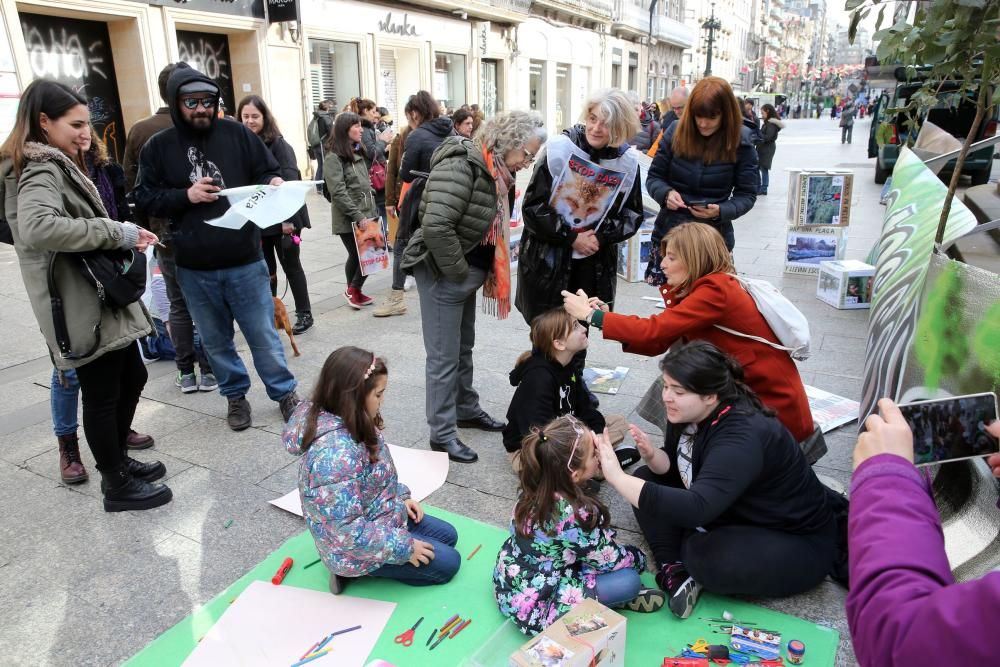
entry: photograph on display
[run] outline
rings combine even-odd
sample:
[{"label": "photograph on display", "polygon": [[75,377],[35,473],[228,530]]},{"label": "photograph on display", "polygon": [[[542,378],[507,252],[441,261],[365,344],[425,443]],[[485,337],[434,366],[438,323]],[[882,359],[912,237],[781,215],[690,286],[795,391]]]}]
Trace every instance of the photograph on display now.
[{"label": "photograph on display", "polygon": [[570,155],[563,171],[552,187],[553,193],[549,203],[560,216],[564,224],[568,225],[574,232],[579,232],[597,229],[614,201],[624,179],[624,173],[606,168],[575,155]]},{"label": "photograph on display", "polygon": [[596,613],[589,613],[574,617],[568,616],[565,622],[567,630],[571,636],[576,636],[598,630],[607,627],[607,623],[603,617]]},{"label": "photograph on display", "polygon": [[786,239],[786,270],[797,268],[803,268],[818,271],[820,262],[837,259],[842,256],[843,235],[839,234],[826,234],[792,231],[788,231]]},{"label": "photograph on display", "polygon": [[843,175],[804,175],[805,184],[804,193],[805,209],[800,211],[800,225],[826,225],[837,226],[841,224],[841,216],[845,187],[845,179]]},{"label": "photograph on display", "polygon": [[559,644],[547,636],[541,635],[537,642],[525,651],[530,661],[529,664],[533,667],[560,667],[566,664],[573,657],[574,653],[565,647]]},{"label": "photograph on display", "polygon": [[623,367],[619,366],[613,369],[593,367],[586,367],[583,372],[584,380],[589,389],[594,393],[615,394],[619,391],[629,371],[629,367]]},{"label": "photograph on display", "polygon": [[856,305],[869,303],[871,299],[871,290],[873,277],[869,276],[850,276],[847,280],[847,286],[845,296],[845,304]]},{"label": "photograph on display", "polygon": [[900,405],[899,407],[913,434],[914,454],[914,464],[919,465],[988,455],[998,452],[998,441],[986,432],[985,426],[997,418],[996,396],[991,393],[980,394]]},{"label": "photograph on display", "polygon": [[367,276],[388,269],[390,264],[390,255],[384,227],[381,218],[369,220],[363,220],[352,223],[354,232],[355,241],[361,266],[362,275]]}]

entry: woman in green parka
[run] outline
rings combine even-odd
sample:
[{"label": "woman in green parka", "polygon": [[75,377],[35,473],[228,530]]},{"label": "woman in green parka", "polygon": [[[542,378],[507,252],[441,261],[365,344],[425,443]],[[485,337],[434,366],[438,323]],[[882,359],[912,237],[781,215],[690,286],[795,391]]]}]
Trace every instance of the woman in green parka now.
[{"label": "woman in green parka", "polygon": [[[82,147],[90,143],[89,113],[85,99],[68,87],[49,80],[36,80],[25,89],[20,101],[13,130],[0,149],[0,194],[4,202],[4,217],[9,224],[27,295],[55,366],[60,370],[76,369],[83,398],[83,421],[86,437],[101,475],[105,511],[146,510],[170,502],[171,489],[153,481],[165,476],[166,470],[161,462],[141,463],[127,456],[126,439],[147,375],[136,341],[152,331],[152,323],[140,300],[114,311],[100,299],[94,286],[84,278],[75,253],[100,250],[133,249],[141,254],[157,236],[130,223],[111,220],[93,182],[84,174]],[[61,294],[66,327],[64,334],[57,337],[50,284]]]},{"label": "woman in green parka", "polygon": [[366,161],[367,156],[362,140],[361,117],[351,112],[342,112],[336,118],[326,148],[327,154],[324,160],[324,179],[332,206],[332,232],[340,237],[348,253],[348,259],[344,266],[348,285],[344,295],[349,305],[356,310],[372,304],[373,300],[361,291],[366,278],[363,274],[353,227],[354,222],[377,223],[378,217],[374,191],[371,184]]}]

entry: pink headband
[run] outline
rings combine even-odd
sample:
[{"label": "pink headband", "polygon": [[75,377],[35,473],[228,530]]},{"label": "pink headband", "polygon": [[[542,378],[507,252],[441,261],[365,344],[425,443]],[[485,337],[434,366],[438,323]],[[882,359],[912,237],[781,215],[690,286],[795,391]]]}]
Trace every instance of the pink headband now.
[{"label": "pink headband", "polygon": [[368,380],[376,368],[377,358],[373,353],[373,359],[370,365],[364,374],[364,380]]}]

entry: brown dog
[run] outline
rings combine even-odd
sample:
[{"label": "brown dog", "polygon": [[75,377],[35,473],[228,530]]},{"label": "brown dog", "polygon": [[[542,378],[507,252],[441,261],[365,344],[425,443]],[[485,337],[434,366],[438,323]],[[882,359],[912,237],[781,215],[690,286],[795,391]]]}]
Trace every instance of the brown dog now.
[{"label": "brown dog", "polygon": [[297,347],[293,333],[291,324],[287,310],[280,298],[273,296],[274,312],[274,323],[276,328],[279,332],[283,330],[289,337],[294,354],[297,357],[301,355]]}]

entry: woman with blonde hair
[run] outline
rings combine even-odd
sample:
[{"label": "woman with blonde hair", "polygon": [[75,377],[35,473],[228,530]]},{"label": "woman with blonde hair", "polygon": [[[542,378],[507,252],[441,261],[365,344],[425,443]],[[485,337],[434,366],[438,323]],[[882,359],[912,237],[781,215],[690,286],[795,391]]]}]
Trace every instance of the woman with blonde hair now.
[{"label": "woman with blonde hair", "polygon": [[[517,307],[528,324],[539,315],[562,304],[561,292],[582,290],[610,304],[614,301],[617,279],[618,244],[634,235],[643,221],[642,189],[638,161],[628,142],[641,127],[635,105],[618,88],[595,91],[586,102],[580,122],[549,142],[525,192],[522,212],[525,228],[522,234],[518,270]],[[603,189],[598,181],[585,178],[566,165],[589,162],[616,173],[617,184],[612,199],[603,206],[590,195]],[[582,372],[586,351],[582,350],[572,366]],[[553,191],[561,189],[562,193],[553,207]]]},{"label": "woman with blonde hair", "polygon": [[735,242],[732,221],[745,214],[754,206],[759,187],[758,158],[753,144],[750,130],[744,127],[739,103],[728,83],[719,77],[706,77],[698,82],[692,90],[682,116],[665,130],[647,177],[646,186],[649,194],[662,205],[652,235],[653,251],[646,275],[648,283],[658,285],[663,284],[663,277],[658,268],[661,259],[657,251],[661,240],[669,230],[683,223],[693,221],[710,225],[720,233],[731,252]]},{"label": "woman with blonde hair", "polygon": [[[585,293],[563,292],[566,311],[602,330],[604,338],[621,342],[624,351],[649,356],[664,354],[676,341],[706,340],[737,360],[743,368],[746,382],[766,406],[776,411],[778,418],[800,443],[815,433],[807,397],[797,367],[787,352],[745,336],[755,336],[776,344],[780,342],[758,309],[753,299],[737,279],[728,250],[720,234],[710,226],[698,223],[685,223],[671,230],[661,244],[661,268],[668,282],[660,289],[666,306],[663,311],[646,318],[609,312],[601,300],[589,298]],[[658,399],[660,391],[651,389],[646,395]]]}]

